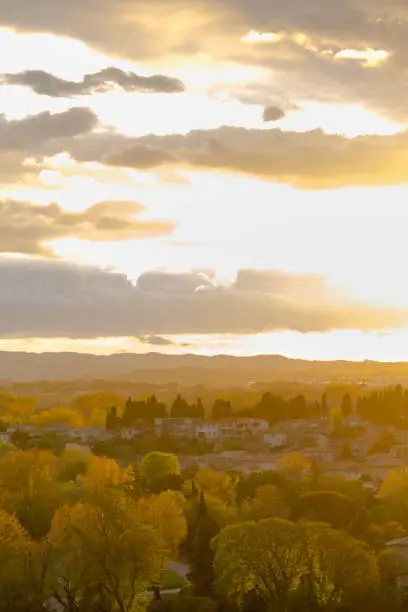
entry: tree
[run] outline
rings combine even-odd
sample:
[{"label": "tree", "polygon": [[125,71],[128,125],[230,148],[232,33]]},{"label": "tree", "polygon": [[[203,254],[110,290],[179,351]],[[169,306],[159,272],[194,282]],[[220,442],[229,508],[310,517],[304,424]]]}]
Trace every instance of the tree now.
[{"label": "tree", "polygon": [[[120,612],[132,612],[140,604],[149,585],[158,581],[167,557],[166,545],[152,528],[140,522],[135,503],[120,490],[109,489],[99,496],[96,503],[82,502],[72,507],[64,506],[55,515],[49,537],[50,549],[58,565],[58,572],[49,577],[53,594],[60,604],[70,611],[77,610],[78,602],[87,602],[90,606],[82,609],[89,610],[95,601],[99,601],[102,610],[112,610]],[[71,607],[67,607],[67,602],[71,602]]]},{"label": "tree", "polygon": [[390,431],[383,431],[371,449],[369,450],[369,454],[385,453],[389,453],[391,448],[397,443],[395,435]]},{"label": "tree", "polygon": [[283,517],[285,513],[285,504],[282,492],[274,485],[270,484],[266,484],[258,488],[252,501],[249,501],[243,506],[242,510],[244,517],[248,520],[259,520],[277,516]]},{"label": "tree", "polygon": [[25,612],[43,609],[42,604],[44,584],[43,575],[43,566],[40,546],[33,543],[26,532],[15,517],[8,514],[4,510],[0,510],[0,587],[1,591],[0,606],[0,612]]},{"label": "tree", "polygon": [[171,493],[165,492],[149,497],[145,497],[138,500],[136,507],[136,514],[140,522],[152,527],[166,544],[169,550],[176,551],[186,536],[187,532],[187,526],[182,509]]},{"label": "tree", "polygon": [[111,431],[117,429],[117,428],[119,424],[119,419],[117,415],[117,410],[116,406],[112,406],[106,417],[106,430]]},{"label": "tree", "polygon": [[238,504],[242,504],[243,502],[254,498],[259,487],[266,485],[273,485],[277,487],[281,490],[285,490],[287,482],[281,474],[274,470],[265,470],[260,472],[252,472],[247,475],[241,475],[236,485],[236,495]]},{"label": "tree", "polygon": [[190,418],[196,416],[194,408],[193,411],[184,398],[183,399],[179,393],[171,406],[170,411],[170,416],[173,418]]},{"label": "tree", "polygon": [[32,426],[39,427],[46,427],[58,425],[74,428],[78,428],[83,427],[84,423],[83,418],[81,414],[69,408],[58,407],[48,410],[42,410],[32,416],[29,421]]},{"label": "tree", "polygon": [[212,420],[218,420],[227,419],[232,417],[232,407],[230,402],[222,399],[216,399],[213,406],[212,411]]},{"label": "tree", "polygon": [[204,406],[201,399],[199,398],[198,398],[196,403],[196,407],[197,417],[202,420],[205,418],[205,411]]},{"label": "tree", "polygon": [[333,434],[338,436],[341,432],[343,425],[343,415],[341,410],[338,406],[334,406],[331,410],[330,414],[330,418],[332,427]]},{"label": "tree", "polygon": [[349,394],[350,393],[346,393],[342,399],[341,410],[343,417],[346,418],[350,417],[353,412],[353,406],[351,398]]},{"label": "tree", "polygon": [[78,479],[82,486],[86,491],[95,492],[101,491],[104,487],[117,487],[125,484],[131,481],[133,476],[131,468],[125,469],[118,464],[116,460],[105,457],[98,457],[93,455],[89,463],[86,473]]},{"label": "tree", "polygon": [[112,406],[123,406],[125,402],[125,398],[120,394],[102,391],[97,393],[82,395],[77,397],[73,405],[74,410],[78,412],[82,415],[85,424],[91,426],[101,426],[105,424],[106,415],[107,411],[111,409]]},{"label": "tree", "polygon": [[343,528],[349,525],[353,518],[356,512],[355,502],[348,496],[332,491],[320,491],[304,494],[295,505],[292,511],[292,517],[294,520],[305,519],[312,521],[320,521],[328,523],[337,528]]},{"label": "tree", "polygon": [[205,468],[198,471],[195,477],[195,482],[201,492],[202,491],[214,497],[224,503],[228,504],[233,502],[235,498],[234,482],[227,472],[217,472],[210,468]]},{"label": "tree", "polygon": [[22,450],[27,450],[29,447],[30,437],[28,433],[19,429],[17,429],[11,434],[10,438],[10,442],[19,449]]},{"label": "tree", "polygon": [[218,524],[215,520],[208,512],[204,494],[201,495],[197,510],[196,520],[189,535],[191,540],[189,553],[191,570],[189,576],[194,586],[194,591],[197,596],[210,596],[213,592],[213,570],[214,554],[211,545],[212,539],[219,533],[220,529]]},{"label": "tree", "polygon": [[301,523],[297,527],[299,543],[302,551],[305,570],[309,585],[310,591],[318,605],[328,612],[336,610],[363,596],[370,588],[378,582],[378,570],[375,554],[369,549],[367,545],[343,532],[335,530],[322,523]]},{"label": "tree", "polygon": [[289,609],[290,595],[298,581],[303,569],[303,552],[299,546],[297,528],[295,524],[283,519],[272,518],[255,523],[249,522],[225,527],[213,541],[213,546],[215,554],[214,563],[214,573],[218,590],[225,596],[233,596],[240,600],[249,592],[255,589],[265,598],[268,604],[281,612],[285,612]]},{"label": "tree", "polygon": [[36,538],[44,535],[48,532],[55,510],[64,503],[67,491],[65,486],[57,481],[57,459],[50,451],[43,451],[31,450],[29,451],[20,451],[7,454],[0,462],[0,503],[10,514],[14,514],[31,535]]},{"label": "tree", "polygon": [[178,458],[176,455],[170,453],[152,452],[145,456],[142,460],[139,467],[139,472],[140,476],[144,481],[149,489],[154,492],[159,492],[163,489],[163,484],[169,477],[180,476],[180,466]]},{"label": "tree", "polygon": [[329,416],[328,407],[328,401],[327,394],[325,393],[323,393],[321,400],[321,414],[323,417],[327,417]]},{"label": "tree", "polygon": [[18,447],[13,444],[9,442],[1,442],[0,445],[0,460],[9,453],[16,452],[18,451]]},{"label": "tree", "polygon": [[293,480],[297,480],[303,477],[310,469],[310,464],[308,461],[301,453],[294,452],[292,453],[286,453],[280,457],[277,463],[276,469],[280,473],[285,477]]},{"label": "tree", "polygon": [[73,450],[64,450],[59,459],[58,464],[58,477],[61,482],[75,482],[79,475],[85,475],[93,458],[90,452],[71,449]]}]

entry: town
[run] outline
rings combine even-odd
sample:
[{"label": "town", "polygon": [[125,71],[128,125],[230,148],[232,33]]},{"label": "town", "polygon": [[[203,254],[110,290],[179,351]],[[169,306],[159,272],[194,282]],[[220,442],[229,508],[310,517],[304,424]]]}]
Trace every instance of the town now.
[{"label": "town", "polygon": [[[351,405],[346,408],[324,406],[325,416],[315,404],[314,410],[320,414],[311,418],[284,418],[275,423],[267,419],[233,415],[227,401],[217,400],[213,410],[220,415],[226,410],[231,415],[226,418],[205,418],[202,408],[192,407],[203,414],[199,417],[170,417],[152,418],[150,411],[164,412],[163,405],[153,396],[144,402],[133,401],[129,398],[124,407],[113,407],[107,413],[105,425],[76,427],[60,424],[36,426],[22,422],[8,426],[0,435],[0,443],[17,443],[24,448],[34,447],[45,448],[44,443],[54,450],[79,450],[105,453],[121,462],[123,451],[126,457],[121,463],[137,462],[149,450],[174,450],[178,454],[182,468],[194,464],[219,470],[240,470],[246,473],[275,469],[282,457],[302,457],[308,464],[317,466],[322,473],[363,481],[365,487],[378,489],[390,470],[403,469],[408,463],[408,428],[402,428],[401,423],[381,425],[361,417]],[[132,425],[122,425],[132,408],[136,408]],[[344,403],[348,405],[352,402],[346,395]],[[140,405],[145,412],[141,419]],[[178,395],[176,402],[184,401]],[[121,410],[124,415],[121,419],[118,415]]]}]

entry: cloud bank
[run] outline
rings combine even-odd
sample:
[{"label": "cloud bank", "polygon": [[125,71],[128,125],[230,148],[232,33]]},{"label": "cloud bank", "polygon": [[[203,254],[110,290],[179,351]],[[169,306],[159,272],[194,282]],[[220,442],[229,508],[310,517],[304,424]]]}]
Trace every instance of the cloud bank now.
[{"label": "cloud bank", "polygon": [[200,272],[188,274],[169,274],[162,272],[149,272],[141,276],[135,285],[131,284],[124,275],[53,261],[2,260],[0,264],[0,334],[5,337],[62,337],[77,338],[111,336],[158,336],[175,334],[236,333],[241,334],[283,330],[292,330],[300,332],[323,332],[335,329],[353,329],[368,330],[399,326],[407,322],[408,312],[394,309],[377,308],[332,294],[322,277],[291,275],[274,271],[240,270],[235,281],[229,285],[217,286],[212,277]]},{"label": "cloud bank", "polygon": [[214,130],[195,130],[185,134],[175,134],[166,136],[150,135],[135,139],[111,133],[92,134],[68,140],[62,140],[46,145],[50,155],[65,150],[79,161],[97,161],[108,165],[126,167],[142,170],[154,169],[162,166],[191,167],[213,171],[222,170],[251,175],[305,189],[335,188],[349,186],[368,186],[408,184],[405,160],[408,156],[408,132],[390,136],[362,136],[351,139],[338,135],[329,135],[320,130],[299,133],[273,129],[261,130],[236,127],[222,127]]}]

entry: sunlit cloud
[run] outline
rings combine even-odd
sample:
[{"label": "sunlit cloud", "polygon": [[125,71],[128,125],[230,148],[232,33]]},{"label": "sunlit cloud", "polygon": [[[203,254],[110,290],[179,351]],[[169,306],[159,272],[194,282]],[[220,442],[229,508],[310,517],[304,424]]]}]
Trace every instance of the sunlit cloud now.
[{"label": "sunlit cloud", "polygon": [[285,33],[279,33],[267,32],[263,33],[255,30],[252,30],[242,37],[241,41],[245,43],[257,44],[262,43],[271,43],[278,42],[283,39]]},{"label": "sunlit cloud", "polygon": [[335,54],[334,58],[339,60],[344,59],[360,61],[368,68],[373,68],[382,63],[386,61],[390,55],[388,51],[382,50],[367,49],[365,50],[348,49],[344,49]]}]

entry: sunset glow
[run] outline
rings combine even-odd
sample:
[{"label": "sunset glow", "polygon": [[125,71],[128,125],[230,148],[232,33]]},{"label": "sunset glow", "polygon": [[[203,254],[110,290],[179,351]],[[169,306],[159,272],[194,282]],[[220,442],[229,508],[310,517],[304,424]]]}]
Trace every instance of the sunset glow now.
[{"label": "sunset glow", "polygon": [[[63,300],[54,293],[58,277],[63,285],[66,271],[89,287],[87,277],[100,271],[99,303],[102,311],[112,299],[135,305],[122,334],[103,324],[96,330],[69,331],[57,325],[51,329],[28,318],[24,339],[18,323],[6,330],[0,348],[11,350],[145,351],[183,352],[247,354],[275,352],[308,358],[408,358],[405,341],[408,327],[408,292],[402,279],[401,264],[408,256],[407,177],[408,141],[405,102],[393,87],[397,83],[404,42],[387,31],[370,40],[370,29],[349,31],[324,27],[312,10],[310,19],[265,7],[259,15],[229,2],[219,4],[195,2],[185,8],[179,5],[166,33],[158,35],[152,24],[162,10],[162,4],[155,0],[138,13],[130,2],[120,15],[105,7],[100,16],[101,31],[77,27],[78,18],[62,26],[53,12],[48,21],[32,21],[29,13],[2,22],[0,45],[10,50],[0,58],[0,162],[0,216],[5,234],[0,273],[8,274],[8,262],[18,269],[44,268],[42,301],[54,309]],[[155,333],[171,340],[161,347],[142,344],[137,337]],[[219,303],[230,300],[234,315],[229,326]],[[71,295],[79,310],[93,296]],[[366,18],[380,29],[382,21],[367,12]],[[166,300],[171,311],[163,321],[162,300]],[[80,21],[87,22],[87,1]],[[316,313],[321,307],[324,317],[318,322]]]}]

